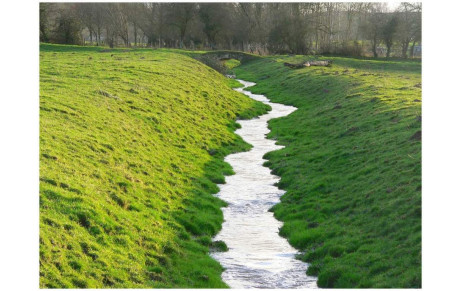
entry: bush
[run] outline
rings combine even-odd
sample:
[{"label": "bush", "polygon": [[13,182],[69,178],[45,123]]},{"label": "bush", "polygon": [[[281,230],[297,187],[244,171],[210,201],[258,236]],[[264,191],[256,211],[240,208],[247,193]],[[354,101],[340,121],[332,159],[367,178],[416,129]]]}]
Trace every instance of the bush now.
[{"label": "bush", "polygon": [[360,57],[364,55],[364,49],[362,45],[358,42],[356,41],[352,41],[354,42],[347,42],[337,43],[325,44],[321,46],[320,51],[321,54],[327,54],[340,55],[345,56]]},{"label": "bush", "polygon": [[80,33],[82,29],[82,27],[79,21],[75,15],[69,11],[63,10],[58,17],[56,22],[56,26],[50,39],[52,43],[67,44],[83,44],[82,38]]},{"label": "bush", "polygon": [[356,41],[352,42],[354,43],[345,43],[345,42],[340,46],[336,52],[336,54],[346,56],[360,57],[363,56],[363,47]]}]

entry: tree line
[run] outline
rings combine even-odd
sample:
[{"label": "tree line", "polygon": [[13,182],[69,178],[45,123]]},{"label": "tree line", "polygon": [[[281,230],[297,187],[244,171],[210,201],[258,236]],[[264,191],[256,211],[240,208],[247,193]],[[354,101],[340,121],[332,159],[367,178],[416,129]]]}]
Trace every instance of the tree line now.
[{"label": "tree line", "polygon": [[40,41],[65,44],[123,46],[194,49],[216,49],[237,50],[260,54],[336,54],[356,56],[364,55],[368,52],[375,57],[385,53],[386,57],[397,56],[406,58],[414,56],[414,47],[421,43],[421,3],[402,2],[395,11],[390,11],[385,3],[327,3],[322,3],[40,3]]}]

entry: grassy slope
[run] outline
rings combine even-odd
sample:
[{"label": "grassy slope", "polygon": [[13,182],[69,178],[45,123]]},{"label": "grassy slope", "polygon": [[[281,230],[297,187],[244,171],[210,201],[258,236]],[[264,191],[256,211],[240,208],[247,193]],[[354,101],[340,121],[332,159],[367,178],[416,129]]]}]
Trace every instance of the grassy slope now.
[{"label": "grassy slope", "polygon": [[236,128],[235,117],[248,118],[264,113],[268,107],[231,90],[228,80],[211,69],[185,55],[164,51],[140,50],[112,50],[104,53],[100,48],[47,45],[41,45],[40,54],[40,287],[226,287],[220,278],[221,266],[208,256],[212,236],[220,229],[223,218],[220,208],[225,204],[213,196],[219,190],[215,183],[224,183],[224,174],[232,174],[232,169],[223,160],[223,156],[231,152],[247,150],[250,146],[232,132]]},{"label": "grassy slope", "polygon": [[291,244],[305,252],[301,259],[311,263],[308,273],[318,275],[318,285],[324,287],[421,287],[421,141],[413,136],[421,130],[421,69],[420,62],[402,61],[361,60],[349,58],[335,58],[333,67],[313,67],[295,70],[284,67],[282,62],[300,62],[302,57],[271,57],[251,62],[235,69],[239,78],[259,83],[251,91],[267,95],[272,101],[293,105],[300,108],[288,117],[270,121],[271,132],[269,137],[276,139],[287,148],[266,154],[269,161],[265,164],[282,177],[279,186],[287,190],[280,203],[273,208],[277,218],[285,222],[280,234],[288,238]]}]

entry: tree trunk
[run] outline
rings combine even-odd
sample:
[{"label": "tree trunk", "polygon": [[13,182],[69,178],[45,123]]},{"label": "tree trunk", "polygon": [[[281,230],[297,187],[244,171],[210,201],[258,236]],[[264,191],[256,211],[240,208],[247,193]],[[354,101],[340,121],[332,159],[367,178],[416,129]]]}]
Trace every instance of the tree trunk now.
[{"label": "tree trunk", "polygon": [[390,56],[391,49],[392,45],[388,45],[387,43],[387,47],[386,58],[389,58]]},{"label": "tree trunk", "polygon": [[305,68],[306,67],[315,66],[331,66],[332,64],[332,60],[325,60],[323,61],[308,61],[304,63]]},{"label": "tree trunk", "polygon": [[318,54],[319,40],[318,26],[316,26],[315,33],[315,53]]},{"label": "tree trunk", "polygon": [[412,43],[410,55],[411,55],[411,58],[415,57],[414,56],[414,51],[416,42],[415,39]]},{"label": "tree trunk", "polygon": [[134,23],[134,46],[137,47],[137,27]]},{"label": "tree trunk", "polygon": [[184,42],[186,30],[186,27],[185,27],[181,29],[180,34],[180,41],[179,46],[181,50],[184,46]]},{"label": "tree trunk", "polygon": [[375,37],[374,38],[374,39],[372,43],[372,49],[374,57],[375,58],[379,57],[378,56],[377,51],[377,41]]},{"label": "tree trunk", "polygon": [[411,41],[407,40],[404,40],[402,46],[402,57],[405,59],[407,59],[408,55],[407,57],[407,51],[409,46],[409,42]]},{"label": "tree trunk", "polygon": [[96,34],[97,41],[96,39],[97,43],[97,46],[99,46],[101,41],[101,30],[99,26],[97,29],[97,36]]},{"label": "tree trunk", "polygon": [[322,60],[318,61],[307,61],[302,63],[294,64],[285,62],[284,65],[285,66],[290,67],[288,68],[296,69],[313,66],[331,66],[332,64],[332,60]]}]

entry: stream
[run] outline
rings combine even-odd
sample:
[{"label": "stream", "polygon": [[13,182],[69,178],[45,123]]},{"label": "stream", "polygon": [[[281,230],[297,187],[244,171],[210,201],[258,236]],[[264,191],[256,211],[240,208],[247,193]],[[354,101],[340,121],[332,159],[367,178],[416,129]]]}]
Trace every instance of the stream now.
[{"label": "stream", "polygon": [[270,173],[270,169],[262,165],[266,161],[262,158],[265,153],[283,148],[283,146],[275,145],[276,141],[265,138],[269,131],[267,122],[271,119],[286,116],[295,111],[295,107],[270,102],[264,95],[253,94],[245,89],[256,84],[249,82],[238,80],[245,87],[234,89],[254,99],[269,104],[272,108],[271,112],[254,119],[237,121],[242,127],[235,132],[254,147],[249,151],[228,155],[225,159],[233,168],[235,175],[226,177],[226,184],[219,185],[220,191],[216,196],[228,203],[228,207],[223,207],[224,221],[221,232],[217,234],[214,240],[223,240],[230,249],[226,252],[214,252],[210,254],[226,269],[222,274],[223,280],[232,288],[317,288],[316,277],[306,276],[308,264],[296,259],[297,250],[290,245],[286,239],[279,236],[279,229],[283,223],[274,218],[273,213],[268,211],[273,205],[279,203],[279,198],[286,192],[273,185],[281,178]]}]

